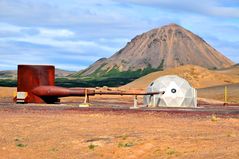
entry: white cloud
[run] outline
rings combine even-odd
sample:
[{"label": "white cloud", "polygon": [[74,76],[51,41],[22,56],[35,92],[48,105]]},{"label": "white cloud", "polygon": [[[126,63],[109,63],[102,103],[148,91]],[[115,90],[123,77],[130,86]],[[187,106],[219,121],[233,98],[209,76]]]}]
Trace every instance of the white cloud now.
[{"label": "white cloud", "polygon": [[[217,40],[209,40],[210,43],[223,53],[231,52],[235,52],[237,47],[231,43],[238,42],[238,28],[239,24],[238,17],[239,17],[238,10],[239,3],[235,0],[230,2],[225,0],[203,0],[199,1],[183,0],[106,0],[99,1],[97,0],[84,1],[74,0],[41,0],[37,1],[33,0],[0,0],[0,60],[1,66],[6,65],[4,56],[9,64],[13,66],[14,62],[45,63],[61,64],[65,67],[67,63],[71,63],[73,69],[80,65],[85,67],[100,57],[109,57],[121,48],[135,36],[156,27],[169,23],[178,23],[207,40],[212,36],[221,39],[225,39],[229,43],[221,45]],[[232,6],[232,2],[238,4]]]},{"label": "white cloud", "polygon": [[[95,41],[80,40],[78,36],[77,39],[70,39],[75,36],[74,32],[67,29],[53,29],[38,27],[24,27],[13,25],[12,25],[5,23],[1,23],[0,26],[0,32],[8,30],[17,33],[21,33],[22,35],[1,38],[0,41],[5,42],[24,42],[33,44],[49,46],[59,48],[65,49],[66,50],[84,54],[87,50],[94,49],[94,50],[98,49],[107,53],[112,53],[116,51],[118,49],[109,46],[100,44]],[[26,33],[29,29],[29,31],[34,30],[37,32],[33,34]],[[58,39],[60,38],[65,38],[63,39]]]},{"label": "white cloud", "polygon": [[0,32],[5,32],[3,31],[10,32],[18,33],[25,27],[20,27],[15,25],[7,24],[9,23],[4,23],[0,22]]},{"label": "white cloud", "polygon": [[[73,37],[75,34],[74,32],[67,29],[52,29],[40,27],[26,27],[14,25],[6,23],[0,23],[0,32],[4,32],[20,34],[25,35],[23,34],[33,35],[31,36],[38,34],[37,36],[49,38],[69,37]],[[32,33],[35,32],[35,34],[29,34]]]},{"label": "white cloud", "polygon": [[239,17],[239,7],[237,6],[232,7],[224,6],[223,5],[223,1],[217,0],[202,0],[198,1],[186,0],[160,0],[116,0],[114,1],[129,3],[141,5],[147,5],[153,7],[159,7],[163,9],[168,9],[176,11],[184,12],[195,13],[206,15],[214,16],[227,17]]},{"label": "white cloud", "polygon": [[[90,63],[92,63],[97,60],[103,56],[108,56],[118,49],[111,46],[101,44],[95,41],[81,40],[77,35],[76,37],[74,32],[67,29],[56,29],[37,27],[23,27],[9,24],[5,23],[1,23],[0,28],[0,33],[8,31],[9,32],[16,33],[9,36],[7,36],[0,38],[0,54],[1,66],[8,69],[15,68],[17,64],[53,64],[60,68],[73,70],[85,68]],[[84,63],[84,65],[80,65],[76,62]],[[72,63],[69,65],[65,63]],[[91,54],[88,53],[91,52]]]},{"label": "white cloud", "polygon": [[75,65],[69,64],[58,64],[54,67],[59,68],[64,68],[64,70],[75,71],[81,70],[87,68],[87,66],[83,66],[79,64]]},{"label": "white cloud", "polygon": [[214,7],[208,8],[208,13],[211,13],[209,14],[219,16],[226,17],[232,17],[239,18],[239,6],[238,8],[228,7],[222,7],[216,6]]},{"label": "white cloud", "polygon": [[99,41],[103,43],[126,43],[130,41],[130,39],[124,38],[110,38],[112,39],[106,38],[100,38]]},{"label": "white cloud", "polygon": [[24,37],[19,37],[11,38],[13,37],[0,39],[0,41],[6,41],[25,42],[40,45],[44,45],[59,48],[66,49],[64,50],[77,52],[83,54],[84,54],[86,50],[94,49],[98,49],[102,51],[110,52],[114,52],[116,49],[111,47],[102,45],[97,43],[93,41],[74,40],[59,40],[48,38],[43,37],[39,36],[28,36]]},{"label": "white cloud", "polygon": [[52,29],[42,28],[38,28],[40,36],[45,37],[53,38],[58,37],[71,37],[75,35],[75,33],[69,30],[65,29]]}]

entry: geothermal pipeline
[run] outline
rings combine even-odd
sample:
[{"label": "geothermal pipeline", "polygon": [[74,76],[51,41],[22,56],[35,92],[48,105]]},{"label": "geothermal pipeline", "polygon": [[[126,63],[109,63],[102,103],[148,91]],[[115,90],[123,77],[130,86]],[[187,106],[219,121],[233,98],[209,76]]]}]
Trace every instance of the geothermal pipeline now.
[{"label": "geothermal pipeline", "polygon": [[78,88],[66,88],[55,86],[55,68],[54,66],[46,65],[18,65],[18,78],[17,95],[15,101],[19,103],[54,103],[59,102],[59,97],[76,96],[85,96],[87,97],[97,95],[131,95],[135,96],[140,95],[151,95],[163,93],[165,92],[150,92],[150,93],[139,91],[102,91],[94,89]]}]

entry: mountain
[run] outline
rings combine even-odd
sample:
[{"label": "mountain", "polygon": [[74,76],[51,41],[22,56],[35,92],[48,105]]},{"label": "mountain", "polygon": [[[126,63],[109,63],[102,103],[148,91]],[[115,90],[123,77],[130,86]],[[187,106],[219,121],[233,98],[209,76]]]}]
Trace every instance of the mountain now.
[{"label": "mountain", "polygon": [[16,79],[17,77],[17,71],[15,70],[3,70],[5,71],[0,71],[0,78],[9,78]]},{"label": "mountain", "polygon": [[142,34],[137,36],[127,43],[125,47],[121,49],[109,58],[103,58],[97,61],[86,69],[75,74],[72,76],[92,76],[96,77],[107,76],[117,76],[118,74],[125,75],[139,75],[141,76],[148,73],[156,71],[188,64],[198,65],[206,68],[215,69],[228,67],[234,64],[231,60],[224,56],[212,47],[201,38],[189,31],[176,24],[171,24],[162,27],[154,29]]},{"label": "mountain", "polygon": [[167,75],[177,75],[187,80],[193,87],[198,88],[202,88],[215,86],[222,85],[239,83],[239,76],[234,74],[227,74],[213,70],[209,70],[205,68],[199,66],[191,65],[186,65],[175,68],[170,68],[163,71],[159,71],[151,73],[147,75],[137,79],[134,81],[124,86],[122,86],[122,88],[129,89],[131,88],[146,89],[149,84],[156,79],[162,76]]},{"label": "mountain", "polygon": [[75,71],[70,71],[56,68],[55,73],[55,77],[59,78],[58,77],[60,78],[61,77],[66,77],[70,75],[75,73]]},{"label": "mountain", "polygon": [[[0,71],[0,78],[7,78],[16,79],[17,77],[17,71],[15,70],[3,70],[5,71]],[[68,71],[60,69],[56,69],[55,72],[55,77],[65,77],[70,75],[71,74],[76,73],[73,71]]]}]

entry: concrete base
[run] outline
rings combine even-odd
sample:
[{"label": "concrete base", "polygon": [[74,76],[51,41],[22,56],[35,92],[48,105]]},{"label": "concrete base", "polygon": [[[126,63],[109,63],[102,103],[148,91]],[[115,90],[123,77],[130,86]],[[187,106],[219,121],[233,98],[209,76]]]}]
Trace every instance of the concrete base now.
[{"label": "concrete base", "polygon": [[130,109],[139,109],[139,107],[130,107]]},{"label": "concrete base", "polygon": [[91,104],[89,103],[83,103],[79,104],[79,107],[90,107]]}]

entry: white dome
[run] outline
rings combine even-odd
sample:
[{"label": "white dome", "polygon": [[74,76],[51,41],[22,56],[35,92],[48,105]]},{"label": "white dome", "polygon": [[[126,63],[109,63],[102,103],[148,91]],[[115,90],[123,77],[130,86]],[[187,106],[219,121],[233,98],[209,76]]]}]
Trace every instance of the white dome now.
[{"label": "white dome", "polygon": [[196,90],[184,79],[175,75],[168,75],[159,78],[154,81],[148,86],[147,91],[148,92],[152,92],[163,91],[166,93],[151,96],[149,95],[144,96],[144,104],[155,107],[155,106],[168,107],[196,107],[197,105],[197,97]]}]

